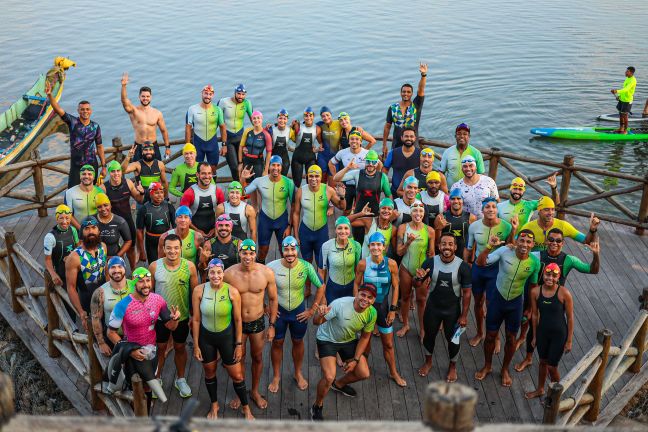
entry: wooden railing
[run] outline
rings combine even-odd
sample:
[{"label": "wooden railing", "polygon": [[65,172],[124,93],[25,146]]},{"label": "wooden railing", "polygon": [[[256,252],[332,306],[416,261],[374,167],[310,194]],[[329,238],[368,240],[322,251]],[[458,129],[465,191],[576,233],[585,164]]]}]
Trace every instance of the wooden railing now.
[{"label": "wooden railing", "polygon": [[[565,376],[557,383],[551,383],[545,403],[543,423],[565,426],[576,425],[583,419],[597,426],[605,427],[617,416],[635,394],[648,380],[648,362],[643,362],[648,333],[648,287],[640,297],[641,309],[619,346],[611,346],[612,332],[608,329],[597,332],[597,342]],[[634,375],[606,406],[601,413],[601,402],[604,395],[626,372]],[[565,397],[566,391],[576,384],[576,388],[569,396]]]}]

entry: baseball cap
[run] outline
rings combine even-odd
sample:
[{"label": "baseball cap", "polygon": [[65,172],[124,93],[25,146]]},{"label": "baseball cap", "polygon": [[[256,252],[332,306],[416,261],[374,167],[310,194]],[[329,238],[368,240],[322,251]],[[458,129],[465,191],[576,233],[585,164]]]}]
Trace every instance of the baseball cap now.
[{"label": "baseball cap", "polygon": [[555,208],[555,204],[553,200],[549,197],[547,196],[543,196],[538,200],[538,204],[537,209],[538,211],[542,210],[546,208]]},{"label": "baseball cap", "polygon": [[272,155],[270,159],[270,164],[282,164],[282,158],[278,155]]},{"label": "baseball cap", "polygon": [[440,175],[437,171],[431,170],[426,176],[426,182],[435,181],[439,181],[441,180]]},{"label": "baseball cap", "polygon": [[235,92],[238,93],[247,93],[247,91],[245,86],[243,83],[239,83],[235,88]]},{"label": "baseball cap", "polygon": [[184,154],[189,152],[193,152],[196,153],[196,147],[191,143],[187,143],[183,146],[182,153]]},{"label": "baseball cap", "polygon": [[95,204],[98,208],[101,205],[110,204],[110,201],[107,195],[103,193],[98,193],[95,199]]},{"label": "baseball cap", "polygon": [[375,286],[375,285],[368,283],[363,283],[358,289],[358,291],[366,291],[370,293],[374,298],[377,296],[377,290]]},{"label": "baseball cap", "polygon": [[385,207],[389,207],[393,209],[395,206],[394,201],[390,198],[386,197],[382,199],[379,204],[379,208]]},{"label": "baseball cap", "polygon": [[115,171],[120,171],[122,170],[121,166],[119,162],[115,160],[109,162],[106,167],[108,173]]},{"label": "baseball cap", "polygon": [[110,270],[111,266],[119,265],[125,268],[125,262],[122,257],[117,256],[113,256],[108,262],[106,266],[107,270]]},{"label": "baseball cap", "polygon": [[180,216],[186,216],[191,218],[192,214],[191,215],[191,210],[186,206],[179,206],[175,213],[175,218],[179,217]]}]

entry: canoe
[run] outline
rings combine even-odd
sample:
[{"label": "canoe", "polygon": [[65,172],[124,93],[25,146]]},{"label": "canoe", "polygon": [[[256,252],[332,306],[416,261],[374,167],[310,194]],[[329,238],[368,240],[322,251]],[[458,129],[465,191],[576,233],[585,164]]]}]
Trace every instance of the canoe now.
[{"label": "canoe", "polygon": [[538,136],[563,139],[576,140],[607,141],[648,141],[648,128],[629,128],[627,134],[620,134],[614,133],[615,127],[583,127],[581,128],[534,128],[530,130],[530,133]]},{"label": "canoe", "polygon": [[[603,121],[609,121],[619,123],[619,116],[618,112],[613,114],[606,114],[598,116],[596,120]],[[641,117],[641,114],[637,115],[630,115],[628,118],[628,123],[637,123],[648,122],[648,117]]]},{"label": "canoe", "polygon": [[54,66],[45,74],[41,74],[32,87],[8,109],[0,115],[0,168],[18,161],[24,153],[36,143],[43,138],[43,133],[56,115],[48,102],[45,92],[45,83],[47,79],[53,84],[52,93],[57,101],[61,99],[66,75],[65,71],[76,64],[70,60],[62,57],[57,57],[54,62]]}]

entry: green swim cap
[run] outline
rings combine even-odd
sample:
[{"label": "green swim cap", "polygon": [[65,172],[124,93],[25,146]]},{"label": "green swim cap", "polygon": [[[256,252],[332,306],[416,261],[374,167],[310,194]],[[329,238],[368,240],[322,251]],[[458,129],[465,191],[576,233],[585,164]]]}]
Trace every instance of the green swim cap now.
[{"label": "green swim cap", "polygon": [[377,161],[379,160],[378,155],[378,153],[374,150],[369,150],[365,157],[365,160],[368,161]]},{"label": "green swim cap", "polygon": [[151,277],[151,273],[150,272],[147,268],[143,267],[137,267],[132,273],[132,277],[135,279],[141,279],[145,277]]},{"label": "green swim cap", "polygon": [[338,226],[343,224],[348,226],[351,227],[351,223],[347,216],[340,216],[336,219],[335,224],[336,229]]},{"label": "green swim cap", "polygon": [[386,197],[382,199],[379,204],[379,208],[385,207],[389,207],[393,209],[395,206],[394,201],[390,198]]},{"label": "green swim cap", "polygon": [[107,172],[109,173],[113,171],[120,171],[122,170],[121,166],[118,161],[114,160],[109,163],[108,164],[106,168],[107,168]]},{"label": "green swim cap", "polygon": [[86,164],[81,167],[80,172],[88,171],[92,171],[94,173],[96,172],[94,167],[93,166],[89,164]]},{"label": "green swim cap", "polygon": [[243,190],[242,184],[240,182],[236,181],[232,181],[228,186],[228,192],[232,190],[238,190],[242,192]]},{"label": "green swim cap", "polygon": [[247,250],[256,251],[256,243],[251,239],[245,239],[240,243],[239,247],[239,251],[243,250]]}]

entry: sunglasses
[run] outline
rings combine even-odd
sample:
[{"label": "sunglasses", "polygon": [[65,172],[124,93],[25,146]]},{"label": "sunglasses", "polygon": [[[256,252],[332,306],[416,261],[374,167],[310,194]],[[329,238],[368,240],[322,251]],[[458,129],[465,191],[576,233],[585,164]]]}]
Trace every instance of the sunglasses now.
[{"label": "sunglasses", "polygon": [[434,154],[430,152],[421,152],[421,156],[426,157],[434,157]]},{"label": "sunglasses", "polygon": [[379,161],[371,160],[367,161],[364,162],[368,165],[377,165]]},{"label": "sunglasses", "polygon": [[558,275],[560,274],[560,270],[558,269],[545,269],[545,274],[551,274]]},{"label": "sunglasses", "polygon": [[149,272],[145,272],[147,273],[133,274],[132,276],[133,278],[141,280],[147,277],[151,277],[151,273]]},{"label": "sunglasses", "polygon": [[563,242],[563,240],[562,238],[558,238],[548,237],[547,240],[547,242],[551,243],[555,243],[559,244]]},{"label": "sunglasses", "polygon": [[241,245],[239,249],[239,251],[251,251],[255,252],[257,249],[255,245]]}]

